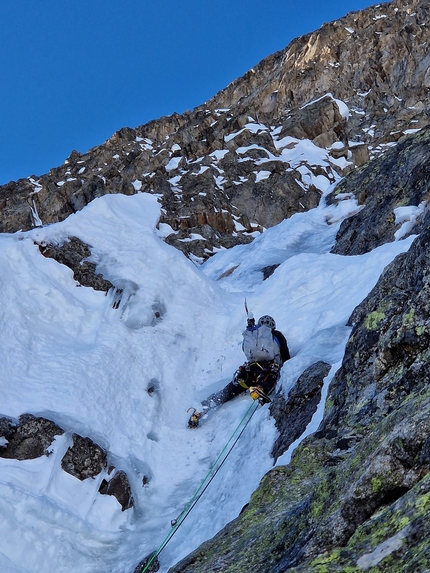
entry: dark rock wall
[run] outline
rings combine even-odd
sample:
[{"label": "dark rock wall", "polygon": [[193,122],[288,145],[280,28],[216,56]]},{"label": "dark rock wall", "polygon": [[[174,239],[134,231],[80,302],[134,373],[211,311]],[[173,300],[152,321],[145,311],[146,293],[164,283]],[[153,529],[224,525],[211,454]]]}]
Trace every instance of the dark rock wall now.
[{"label": "dark rock wall", "polygon": [[324,379],[330,371],[330,365],[320,361],[306,369],[289,392],[286,399],[282,393],[278,393],[273,400],[270,406],[270,413],[274,418],[279,435],[273,446],[271,454],[275,463],[282,454],[287,451],[290,445],[303,434],[313,415],[316,411],[321,398],[321,391]]},{"label": "dark rock wall", "polygon": [[[429,203],[430,196],[430,128],[424,128],[418,133],[407,137],[379,159],[355,171],[337,185],[335,191],[326,199],[329,204],[345,194],[355,195],[362,210],[352,218],[343,222],[336,238],[336,243],[331,252],[344,255],[355,255],[362,254],[395,239],[395,233],[400,227],[400,223],[396,224],[395,209],[399,207],[414,206]],[[406,235],[419,233],[424,227],[425,211]]]}]

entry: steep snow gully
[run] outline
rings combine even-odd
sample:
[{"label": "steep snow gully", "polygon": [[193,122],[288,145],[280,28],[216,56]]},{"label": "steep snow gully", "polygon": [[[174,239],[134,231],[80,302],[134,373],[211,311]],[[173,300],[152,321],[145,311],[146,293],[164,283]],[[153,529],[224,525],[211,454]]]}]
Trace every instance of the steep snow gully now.
[{"label": "steep snow gully", "polygon": [[[16,418],[25,412],[47,417],[67,431],[51,445],[51,455],[23,461],[0,458],[0,570],[9,573],[132,572],[141,559],[156,549],[206,474],[251,402],[247,395],[222,406],[199,430],[187,429],[187,409],[227,382],[242,361],[241,332],[245,324],[244,297],[255,316],[271,313],[288,339],[292,357],[283,369],[278,391],[287,393],[304,369],[320,359],[331,364],[321,403],[305,434],[314,431],[321,420],[326,389],[341,361],[349,331],[345,325],[354,307],[369,293],[386,265],[398,254],[408,249],[413,237],[388,244],[362,256],[346,257],[329,253],[342,220],[358,210],[355,200],[346,198],[337,206],[326,206],[323,198],[318,208],[294,216],[263,233],[250,244],[219,252],[199,268],[157,236],[156,224],[161,210],[156,197],[139,193],[132,196],[110,195],[97,199],[64,222],[0,237],[1,355],[0,414]],[[274,465],[270,453],[277,431],[266,407],[259,407],[227,462],[160,557],[162,573],[239,514],[264,474]],[[136,507],[122,512],[117,499],[97,493],[105,473],[82,482],[61,470],[60,461],[74,432],[90,437],[107,451],[109,462],[128,474]],[[76,284],[71,269],[41,255],[36,243],[60,243],[72,234],[90,245],[100,273],[124,290],[119,308],[112,308],[113,297]],[[266,281],[262,267],[280,265]],[[294,445],[277,462],[288,463]]]}]

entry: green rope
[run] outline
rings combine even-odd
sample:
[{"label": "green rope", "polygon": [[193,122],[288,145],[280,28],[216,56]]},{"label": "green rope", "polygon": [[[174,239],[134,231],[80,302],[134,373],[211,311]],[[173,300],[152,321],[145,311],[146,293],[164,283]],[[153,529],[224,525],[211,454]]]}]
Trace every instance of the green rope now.
[{"label": "green rope", "polygon": [[[172,528],[160,545],[144,568],[140,573],[146,573],[154,561],[166,546],[175,533],[196,504],[218,472],[221,468],[225,461],[247,426],[260,403],[256,402],[252,403],[218,456],[200,485],[177,519],[172,520]],[[234,441],[224,458],[215,471],[217,464],[232,441],[252,409],[254,409]]]}]

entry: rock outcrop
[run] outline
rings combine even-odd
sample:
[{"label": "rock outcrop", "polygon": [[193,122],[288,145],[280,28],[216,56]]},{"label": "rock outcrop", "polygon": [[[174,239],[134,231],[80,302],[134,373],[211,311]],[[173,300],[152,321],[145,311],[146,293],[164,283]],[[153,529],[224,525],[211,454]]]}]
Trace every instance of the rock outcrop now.
[{"label": "rock outcrop", "polygon": [[97,265],[89,260],[92,255],[90,246],[89,246],[76,237],[70,237],[69,240],[60,245],[39,245],[40,252],[46,257],[52,258],[58,262],[67,266],[73,271],[75,280],[81,285],[105,292],[115,288],[113,284],[96,271]]},{"label": "rock outcrop", "polygon": [[282,393],[278,393],[273,400],[270,406],[270,413],[274,418],[279,435],[273,446],[271,454],[274,459],[274,463],[289,447],[292,443],[302,435],[313,416],[321,399],[321,391],[324,379],[330,370],[330,365],[320,361],[305,370],[291,389],[286,399]]},{"label": "rock outcrop", "polygon": [[123,511],[134,506],[133,498],[129,482],[126,473],[120,470],[121,471],[116,471],[108,482],[105,478],[101,484],[99,490],[100,494],[111,495],[115,497],[121,505]]},{"label": "rock outcrop", "polygon": [[[345,197],[345,194],[354,195],[362,208],[360,212],[351,219],[343,222],[336,238],[336,244],[331,252],[344,255],[356,255],[366,253],[383,244],[421,232],[425,227],[424,222],[427,206],[430,200],[430,169],[429,165],[430,153],[430,128],[422,128],[419,134],[407,136],[383,156],[382,160],[356,170],[337,185],[335,191],[327,199],[328,203],[334,202],[337,197]],[[406,222],[405,228],[401,229]]]},{"label": "rock outcrop", "polygon": [[[99,488],[99,494],[115,496],[123,511],[134,506],[133,498],[129,481],[125,471],[117,470],[111,465],[108,469],[107,452],[89,438],[73,433],[71,437],[72,443],[61,459],[61,469],[82,481],[88,478],[94,478],[107,469],[106,477],[102,481]],[[66,432],[54,422],[43,417],[39,417],[29,414],[23,414],[17,422],[5,417],[0,417],[0,457],[19,460],[28,460],[52,454],[52,444],[56,436],[61,436]]]},{"label": "rock outcrop", "polygon": [[24,414],[19,418],[19,423],[15,425],[12,420],[5,418],[0,418],[0,435],[6,440],[6,444],[0,448],[0,457],[22,460],[29,459],[34,459],[44,455],[49,455],[48,449],[55,437],[64,434],[63,430],[53,422],[44,418],[38,417],[28,414]]},{"label": "rock outcrop", "polygon": [[85,438],[73,433],[72,438],[73,444],[68,448],[61,461],[61,468],[68,473],[76,477],[82,481],[90,477],[94,477],[100,474],[102,470],[106,468],[107,464],[107,459],[106,452],[94,443],[90,438]]}]

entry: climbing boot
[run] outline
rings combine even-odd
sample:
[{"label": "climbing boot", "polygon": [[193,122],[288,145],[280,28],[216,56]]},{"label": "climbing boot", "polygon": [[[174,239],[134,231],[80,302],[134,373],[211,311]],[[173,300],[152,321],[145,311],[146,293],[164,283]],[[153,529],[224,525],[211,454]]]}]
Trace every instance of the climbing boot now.
[{"label": "climbing boot", "polygon": [[188,423],[188,427],[191,428],[196,428],[198,427],[200,418],[204,415],[205,412],[198,412],[195,408],[193,413],[190,417]]}]

